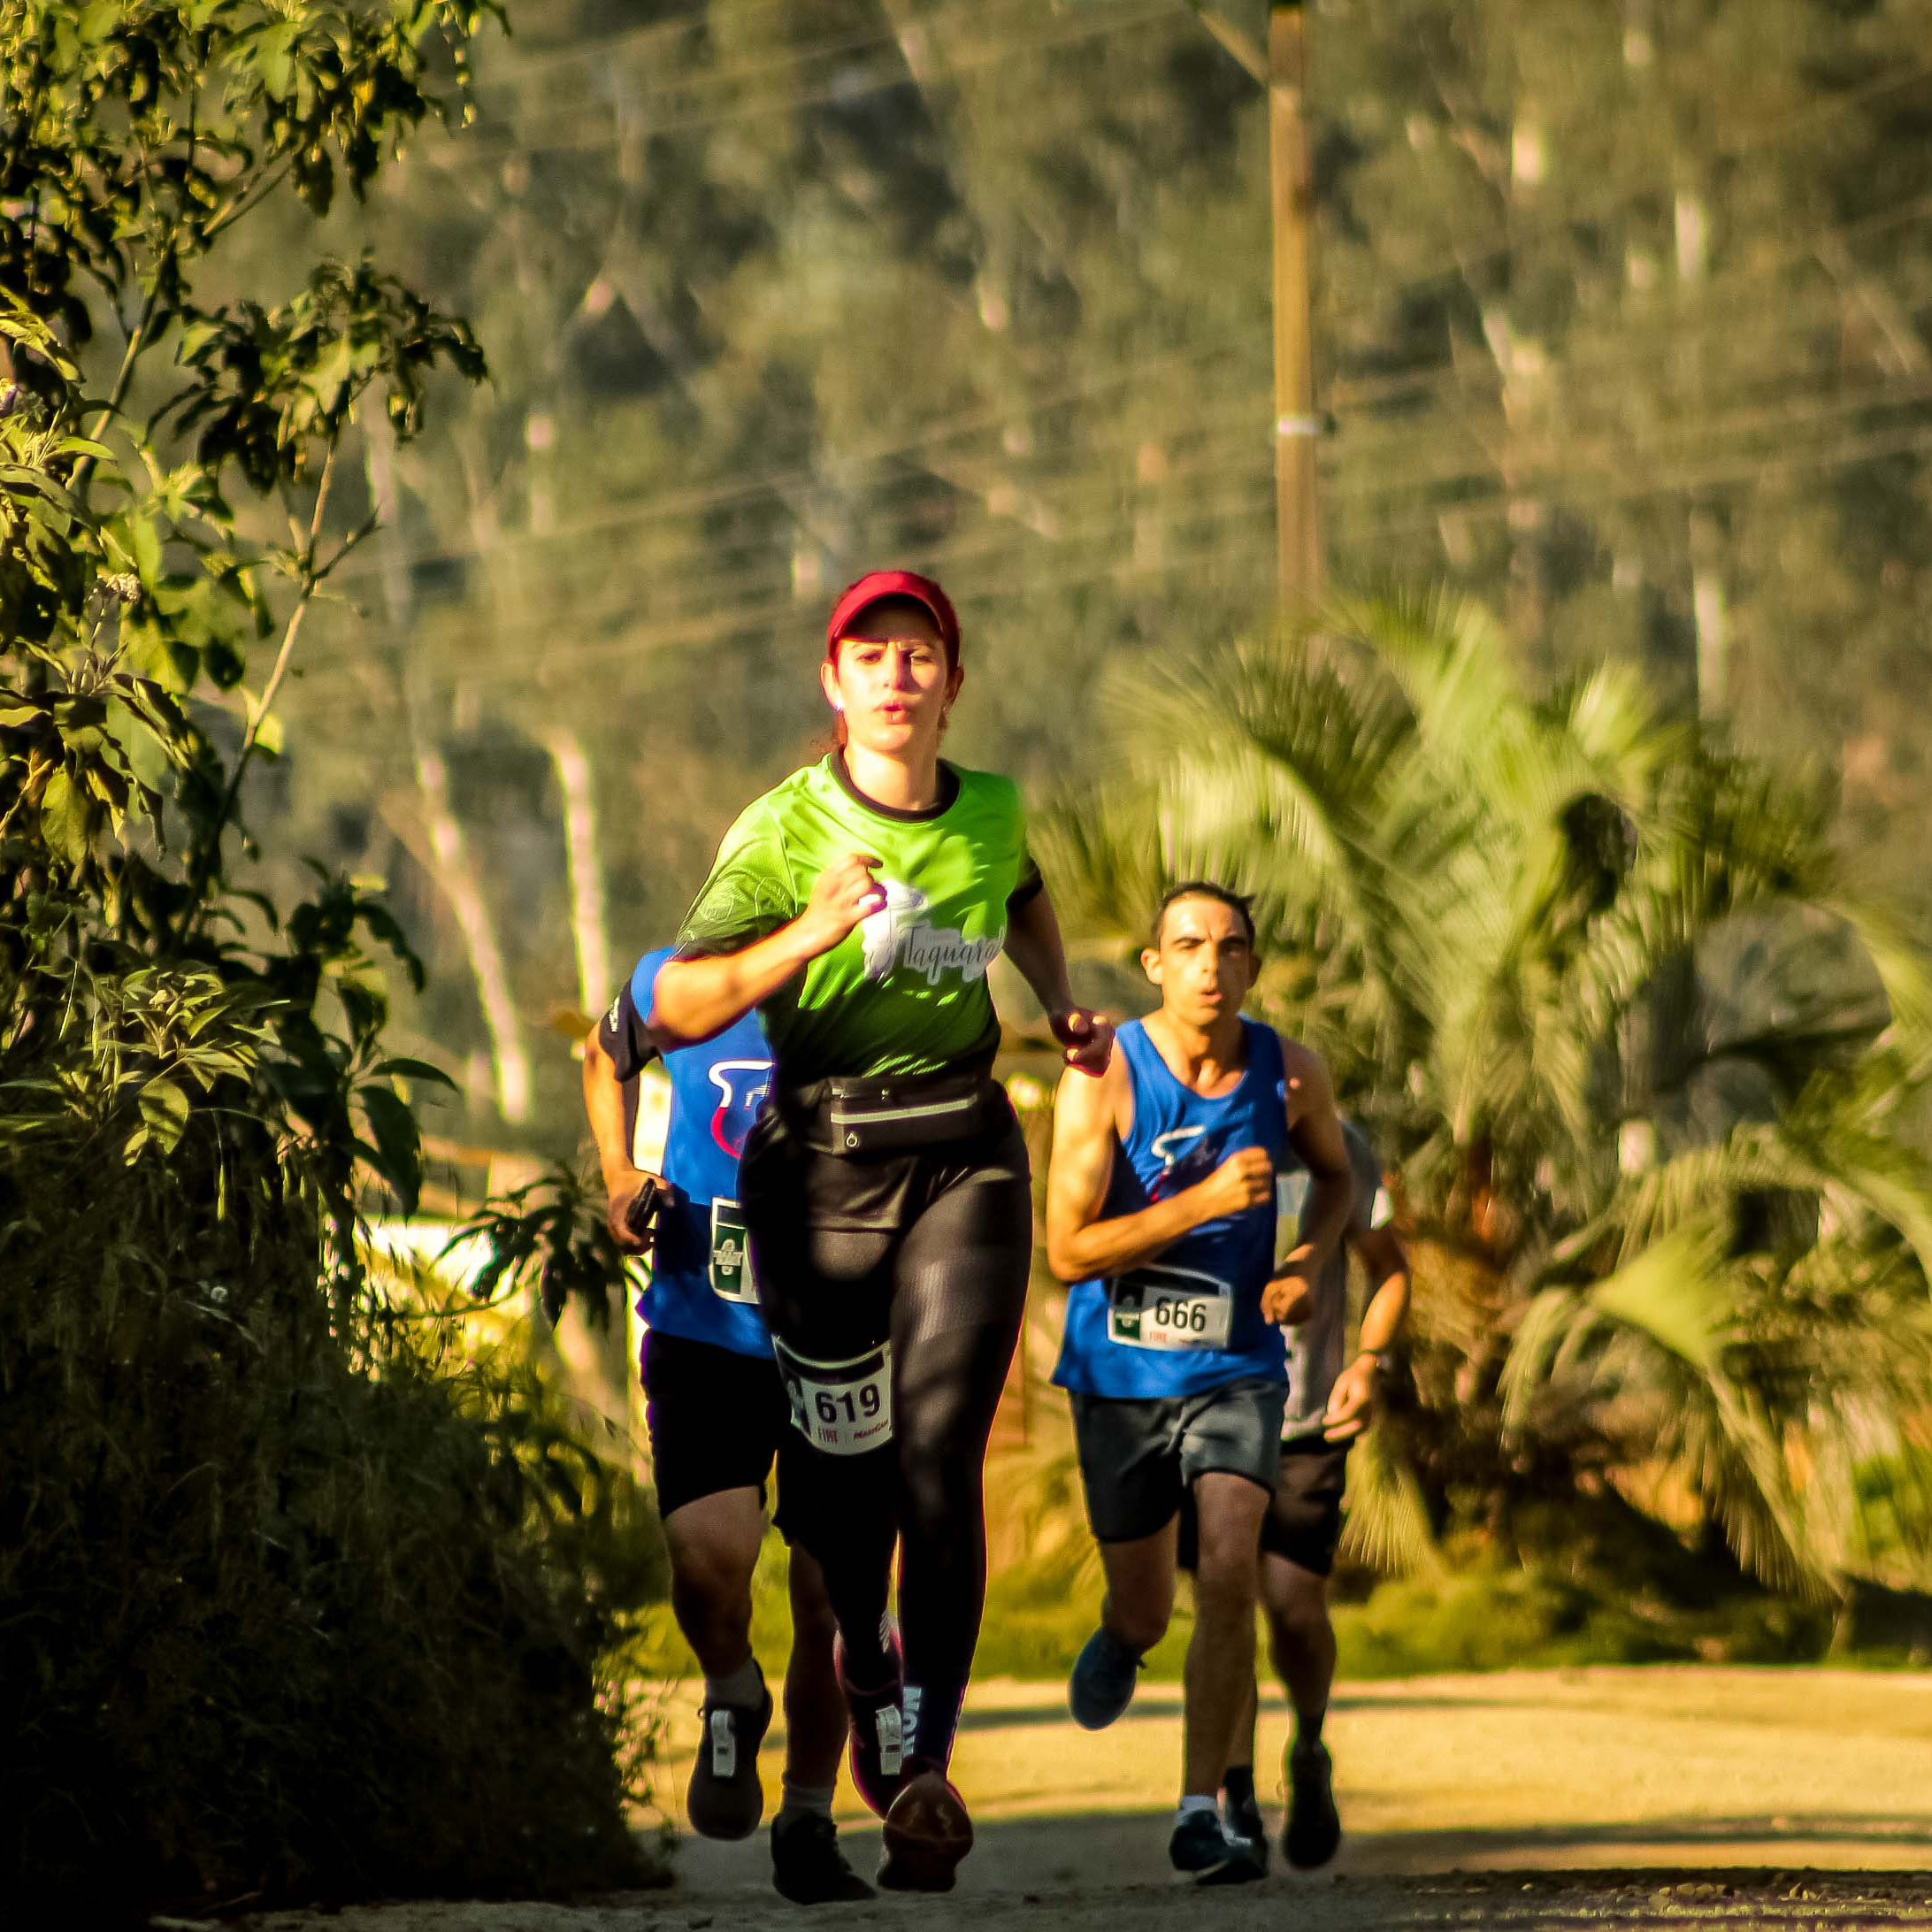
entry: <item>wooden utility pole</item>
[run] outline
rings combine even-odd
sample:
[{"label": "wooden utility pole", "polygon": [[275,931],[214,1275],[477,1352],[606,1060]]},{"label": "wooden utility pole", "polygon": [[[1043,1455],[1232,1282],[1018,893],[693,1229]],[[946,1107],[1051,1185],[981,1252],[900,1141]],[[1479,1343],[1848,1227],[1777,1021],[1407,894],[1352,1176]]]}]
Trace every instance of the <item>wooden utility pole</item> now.
[{"label": "wooden utility pole", "polygon": [[1310,282],[1311,170],[1302,104],[1307,73],[1306,9],[1301,0],[1271,0],[1268,52],[1273,249],[1273,294],[1279,596],[1284,610],[1305,606],[1321,594],[1322,571],[1317,515],[1317,443],[1322,426],[1315,402]]}]

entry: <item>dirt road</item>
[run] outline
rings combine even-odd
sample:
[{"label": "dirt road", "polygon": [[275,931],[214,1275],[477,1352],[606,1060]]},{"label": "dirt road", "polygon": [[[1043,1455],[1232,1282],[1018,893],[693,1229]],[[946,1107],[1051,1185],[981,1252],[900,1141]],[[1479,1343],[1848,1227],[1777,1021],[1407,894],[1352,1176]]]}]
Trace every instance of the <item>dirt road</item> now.
[{"label": "dirt road", "polygon": [[[1179,1753],[1178,1690],[1146,1685],[1126,1719],[1100,1738],[1070,1726],[1057,1686],[995,1683],[974,1687],[954,1774],[974,1806],[981,1839],[949,1901],[886,1901],[857,1911],[866,1927],[966,1932],[1153,1932],[1177,1913],[1225,1920],[1230,1932],[1277,1932],[1290,1914],[1297,1932],[1368,1932],[1370,1928],[1497,1926],[1537,1932],[1589,1926],[1932,1926],[1932,1677],[1823,1671],[1648,1668],[1438,1678],[1343,1687],[1330,1723],[1348,1840],[1334,1869],[1314,1879],[1278,1873],[1263,1886],[1203,1894],[1177,1888],[1163,1852]],[[326,1922],[346,1932],[781,1932],[799,1920],[769,1890],[764,1844],[717,1845],[686,1840],[671,1890],[568,1907],[530,1904],[421,1905],[354,1909]],[[876,1827],[847,1811],[847,1838],[862,1869],[876,1857]],[[324,1920],[284,1912],[248,1921],[261,1932],[321,1932]],[[1278,1704],[1263,1714],[1264,1792],[1286,1726]],[[694,1709],[686,1697],[677,1702],[672,1742],[688,1750]],[[664,1788],[681,1792],[686,1764],[674,1757]]]}]

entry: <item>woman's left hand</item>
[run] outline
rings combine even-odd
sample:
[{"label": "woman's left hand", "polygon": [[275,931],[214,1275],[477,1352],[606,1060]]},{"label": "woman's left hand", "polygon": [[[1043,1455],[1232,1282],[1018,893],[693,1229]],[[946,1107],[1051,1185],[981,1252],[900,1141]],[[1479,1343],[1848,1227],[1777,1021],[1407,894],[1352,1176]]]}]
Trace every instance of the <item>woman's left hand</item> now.
[{"label": "woman's left hand", "polygon": [[1090,1009],[1071,1007],[1048,1016],[1053,1033],[1063,1048],[1066,1065],[1096,1077],[1105,1071],[1110,1060],[1114,1033],[1113,1024],[1106,1016]]}]

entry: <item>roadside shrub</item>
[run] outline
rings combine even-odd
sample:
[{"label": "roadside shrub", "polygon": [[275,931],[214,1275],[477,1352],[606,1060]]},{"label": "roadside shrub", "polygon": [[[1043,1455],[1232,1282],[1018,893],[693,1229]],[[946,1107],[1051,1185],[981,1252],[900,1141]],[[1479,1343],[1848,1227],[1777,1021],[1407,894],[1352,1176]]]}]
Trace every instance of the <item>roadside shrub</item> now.
[{"label": "roadside shrub", "polygon": [[290,1135],[264,1102],[272,1046],[242,1008],[211,997],[190,1042],[165,1042],[177,1081],[184,1054],[209,1085],[165,1149],[150,1136],[127,1158],[156,1071],[151,1053],[110,1055],[59,1035],[6,1060],[15,1098],[0,1122],[0,1621],[11,1636],[0,1690],[0,1832],[7,1869],[77,1905],[439,1891],[522,1892],[638,1879],[645,1869],[625,1824],[616,1705],[594,1677],[613,1615],[609,1593],[544,1554],[548,1522],[579,1521],[602,1479],[499,1381],[433,1361],[336,1247],[326,1143]]}]

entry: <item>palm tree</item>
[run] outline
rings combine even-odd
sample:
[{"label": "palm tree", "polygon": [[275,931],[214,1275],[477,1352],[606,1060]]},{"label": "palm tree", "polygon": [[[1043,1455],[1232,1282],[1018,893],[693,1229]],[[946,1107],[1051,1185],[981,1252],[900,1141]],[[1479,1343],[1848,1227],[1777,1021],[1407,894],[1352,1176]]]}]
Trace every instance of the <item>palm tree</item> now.
[{"label": "palm tree", "polygon": [[1416,1471],[1438,1524],[1474,1506],[1505,1530],[1528,1501],[1609,1493],[1723,1541],[1742,1565],[1776,1587],[1822,1591],[1862,1560],[1856,1492],[1874,1467],[1908,1468],[1910,1425],[1932,1415],[1932,1171],[1914,1138],[1932,1076],[1932,978],[1901,922],[1861,896],[1833,840],[1828,801],[1729,748],[1710,728],[1666,714],[1631,667],[1605,666],[1541,696],[1527,691],[1494,625],[1468,604],[1425,599],[1339,602],[1310,625],[1178,668],[1131,671],[1110,695],[1128,762],[1116,795],[1043,827],[1042,844],[1070,922],[1128,944],[1160,880],[1215,876],[1254,893],[1265,956],[1261,1009],[1327,1054],[1342,1093],[1399,1166],[1399,1217],[1419,1254],[1414,1357],[1419,1400],[1378,1463],[1382,1542],[1399,1545],[1390,1453]]}]

